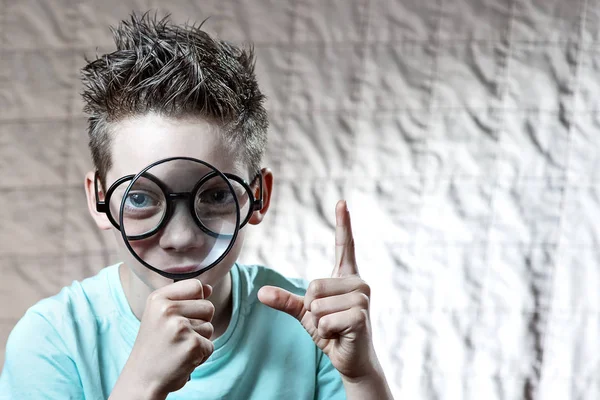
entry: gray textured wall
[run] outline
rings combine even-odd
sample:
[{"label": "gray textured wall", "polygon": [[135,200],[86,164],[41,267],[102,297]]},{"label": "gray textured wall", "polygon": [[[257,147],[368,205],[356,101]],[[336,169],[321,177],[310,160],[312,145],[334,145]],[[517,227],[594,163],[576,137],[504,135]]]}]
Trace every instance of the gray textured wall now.
[{"label": "gray textured wall", "polygon": [[[266,94],[272,123],[267,164],[273,168],[277,179],[273,211],[246,248],[243,261],[264,263],[287,274],[312,279],[329,275],[333,260],[334,205],[337,198],[347,197],[352,212],[361,272],[373,289],[372,312],[377,350],[398,399],[599,399],[600,280],[597,218],[600,214],[598,175],[598,71],[600,6],[597,0],[309,0],[295,1],[255,0],[168,1],[168,10],[176,21],[211,19],[204,26],[228,41],[254,41],[258,57],[257,69]],[[111,237],[99,233],[87,213],[82,184],[84,173],[90,166],[77,77],[85,55],[112,49],[108,27],[133,10],[159,7],[159,0],[0,0],[0,329],[0,345],[28,306],[74,280],[88,276],[116,260]]]}]

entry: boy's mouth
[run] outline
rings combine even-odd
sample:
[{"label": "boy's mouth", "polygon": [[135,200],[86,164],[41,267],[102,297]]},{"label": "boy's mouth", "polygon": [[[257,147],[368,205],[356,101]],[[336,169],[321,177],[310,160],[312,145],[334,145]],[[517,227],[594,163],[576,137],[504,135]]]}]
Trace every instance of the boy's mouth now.
[{"label": "boy's mouth", "polygon": [[169,273],[178,274],[182,274],[186,273],[195,272],[201,269],[200,265],[195,264],[193,265],[187,265],[175,266],[164,269],[163,271]]}]

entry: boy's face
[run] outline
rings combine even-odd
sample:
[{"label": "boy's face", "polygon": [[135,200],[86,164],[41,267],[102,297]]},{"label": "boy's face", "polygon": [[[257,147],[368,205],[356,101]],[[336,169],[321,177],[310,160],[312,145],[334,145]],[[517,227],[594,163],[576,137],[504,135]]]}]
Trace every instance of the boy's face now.
[{"label": "boy's face", "polygon": [[[250,182],[253,177],[240,156],[236,156],[235,149],[228,148],[221,138],[218,126],[202,119],[190,118],[171,119],[155,114],[147,114],[126,119],[113,126],[111,147],[112,165],[106,176],[107,188],[118,179],[124,176],[137,173],[155,161],[170,157],[190,157],[206,161],[222,172],[235,174]],[[192,218],[185,204],[181,204],[186,211],[182,212],[176,208],[174,215],[164,228],[155,235],[138,243],[132,242],[132,247],[141,246],[139,254],[143,253],[143,259],[158,268],[165,269],[175,266],[201,264],[206,250],[199,239],[203,234]],[[173,282],[141,265],[131,254],[125,245],[120,232],[109,223],[96,215],[95,218],[102,229],[112,229],[118,242],[120,255],[129,269],[152,290]],[[215,286],[229,270],[237,258],[243,245],[245,229],[240,229],[235,243],[226,257],[215,267],[199,276],[202,282]]]}]

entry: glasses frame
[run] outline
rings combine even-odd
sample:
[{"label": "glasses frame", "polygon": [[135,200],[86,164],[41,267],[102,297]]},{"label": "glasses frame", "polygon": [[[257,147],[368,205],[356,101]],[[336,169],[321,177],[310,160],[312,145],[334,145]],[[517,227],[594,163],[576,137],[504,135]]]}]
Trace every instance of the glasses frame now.
[{"label": "glasses frame", "polygon": [[[165,226],[172,216],[174,210],[173,201],[183,199],[188,199],[189,203],[188,207],[193,219],[202,231],[210,236],[217,237],[221,235],[214,232],[207,228],[199,219],[194,210],[194,200],[198,190],[208,180],[218,176],[216,172],[212,171],[202,177],[196,184],[191,192],[170,192],[163,182],[153,175],[147,172],[142,175],[157,185],[162,191],[167,204],[167,210],[156,228],[141,235],[127,236],[129,240],[141,240],[153,236]],[[260,170],[249,183],[235,174],[227,173],[222,173],[228,179],[242,185],[250,200],[250,206],[247,214],[240,224],[240,229],[246,225],[254,212],[262,209],[264,204],[263,196],[264,194],[262,173]],[[121,229],[119,223],[112,214],[109,206],[111,198],[115,190],[125,182],[133,180],[137,176],[133,174],[124,176],[116,180],[105,193],[104,201],[100,201],[98,188],[99,172],[95,170],[94,183],[96,206],[97,212],[105,213],[113,226],[120,231]],[[258,178],[259,184],[259,198],[255,198],[252,186]]]}]

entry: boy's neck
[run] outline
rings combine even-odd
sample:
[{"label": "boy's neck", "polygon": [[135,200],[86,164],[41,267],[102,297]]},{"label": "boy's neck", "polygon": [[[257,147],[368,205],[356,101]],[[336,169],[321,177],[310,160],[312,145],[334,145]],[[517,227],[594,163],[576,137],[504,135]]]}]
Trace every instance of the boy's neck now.
[{"label": "boy's neck", "polygon": [[[210,340],[214,340],[225,332],[231,319],[233,305],[232,296],[232,289],[231,274],[227,273],[219,283],[213,287],[213,292],[210,297],[210,301],[215,305],[215,313],[212,322],[214,329],[214,333]],[[119,274],[121,282],[126,298],[133,313],[137,319],[141,321],[145,308],[147,297],[152,291],[125,265],[121,264],[119,267]],[[135,290],[137,288],[147,288],[146,291]]]}]

